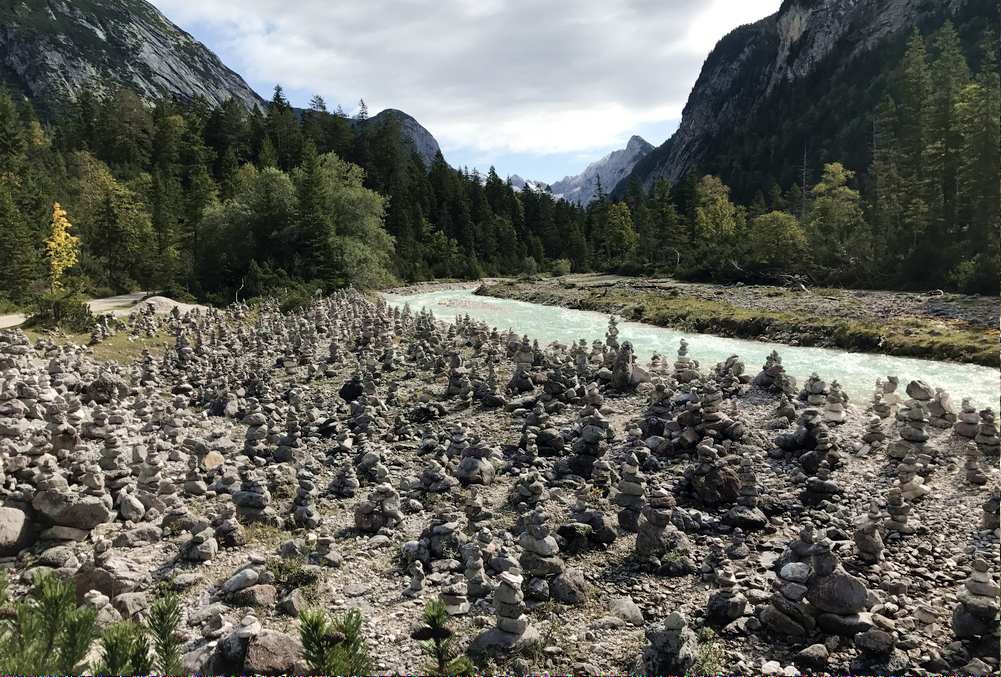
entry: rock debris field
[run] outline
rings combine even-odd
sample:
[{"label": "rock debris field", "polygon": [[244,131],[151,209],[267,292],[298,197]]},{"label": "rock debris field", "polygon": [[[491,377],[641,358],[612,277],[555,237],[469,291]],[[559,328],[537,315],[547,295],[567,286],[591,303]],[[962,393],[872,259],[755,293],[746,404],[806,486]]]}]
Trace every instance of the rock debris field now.
[{"label": "rock debris field", "polygon": [[775,352],[764,365],[745,365],[737,355],[717,365],[697,364],[683,340],[676,353],[639,365],[611,319],[604,343],[546,346],[466,319],[444,326],[428,314],[392,309],[351,290],[285,315],[274,305],[140,315],[119,331],[166,332],[173,340],[162,356],[147,353],[130,364],[96,362],[85,347],[30,340],[18,329],[0,330],[0,453],[2,460],[0,551],[16,599],[45,571],[73,581],[80,602],[96,607],[101,625],[141,616],[159,591],[176,590],[183,602],[184,668],[190,672],[269,673],[305,671],[296,618],[302,609],[361,610],[374,668],[381,673],[418,673],[426,663],[413,633],[426,601],[439,597],[446,605],[459,646],[482,672],[661,673],[998,673],[999,439],[995,415],[920,381],[899,384],[891,375],[875,384],[871,401],[849,402],[831,373],[796,384]]}]

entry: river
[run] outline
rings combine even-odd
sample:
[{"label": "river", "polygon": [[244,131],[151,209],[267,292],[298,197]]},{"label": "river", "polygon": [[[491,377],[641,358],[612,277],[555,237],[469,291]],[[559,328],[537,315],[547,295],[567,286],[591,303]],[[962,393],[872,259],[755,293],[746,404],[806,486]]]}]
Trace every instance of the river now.
[{"label": "river", "polygon": [[[735,353],[745,361],[748,373],[757,374],[771,350],[778,350],[787,371],[801,383],[814,371],[829,382],[836,379],[856,404],[867,404],[872,395],[876,378],[894,374],[901,379],[900,395],[909,380],[920,379],[951,394],[958,409],[962,397],[969,397],[978,408],[989,406],[997,410],[1001,399],[1001,370],[978,365],[908,358],[868,353],[856,353],[833,349],[795,346],[691,333],[634,322],[621,322],[619,339],[631,341],[642,366],[655,351],[673,362],[681,338],[688,339],[690,356],[699,361],[704,371]],[[557,341],[567,344],[578,339],[603,340],[607,326],[607,314],[569,309],[475,295],[472,288],[407,294],[384,294],[391,306],[409,304],[412,309],[429,308],[439,320],[448,321],[465,314],[500,330],[511,329],[519,334],[526,334],[544,344]]]}]

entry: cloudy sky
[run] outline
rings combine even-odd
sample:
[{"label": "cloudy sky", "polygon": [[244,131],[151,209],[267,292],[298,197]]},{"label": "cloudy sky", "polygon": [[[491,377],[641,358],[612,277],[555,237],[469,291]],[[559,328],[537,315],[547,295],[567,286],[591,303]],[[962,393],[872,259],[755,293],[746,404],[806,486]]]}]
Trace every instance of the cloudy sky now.
[{"label": "cloudy sky", "polygon": [[152,0],[170,19],[205,43],[267,99],[275,83],[280,82],[295,105],[305,105],[313,94],[323,95],[332,110],[338,103],[351,114],[363,97],[372,115],[387,106],[407,111],[433,133],[451,165],[486,168],[493,164],[502,176],[513,174],[549,182],[580,172],[586,164],[623,145],[633,133],[658,146],[675,130],[686,99],[707,53],[729,30],[777,11],[781,0],[572,0],[565,2],[497,0]]}]

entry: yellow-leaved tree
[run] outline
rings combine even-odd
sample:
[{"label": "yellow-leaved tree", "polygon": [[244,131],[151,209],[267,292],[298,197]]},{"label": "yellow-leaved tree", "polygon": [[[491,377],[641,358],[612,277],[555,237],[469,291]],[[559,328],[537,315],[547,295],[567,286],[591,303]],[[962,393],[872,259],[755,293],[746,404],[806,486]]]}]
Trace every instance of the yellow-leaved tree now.
[{"label": "yellow-leaved tree", "polygon": [[52,292],[62,290],[62,279],[66,270],[74,266],[78,262],[80,243],[80,239],[69,232],[72,226],[65,211],[57,201],[53,206],[53,212],[50,235],[46,242],[46,247]]}]

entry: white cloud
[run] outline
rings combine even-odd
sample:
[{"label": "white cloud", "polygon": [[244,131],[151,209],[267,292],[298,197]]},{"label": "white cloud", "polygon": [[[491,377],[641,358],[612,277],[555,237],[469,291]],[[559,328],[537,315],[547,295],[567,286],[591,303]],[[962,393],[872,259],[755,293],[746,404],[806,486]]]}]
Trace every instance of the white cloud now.
[{"label": "white cloud", "polygon": [[349,108],[363,96],[373,113],[388,106],[402,109],[414,116],[438,138],[446,152],[451,148],[478,153],[568,153],[602,149],[624,142],[639,125],[676,120],[707,53],[727,31],[776,11],[780,0],[588,0],[560,3],[531,0],[369,0],[349,3],[324,0],[152,0],[168,17],[183,26],[196,26],[227,64],[256,82],[279,82],[289,88],[316,92]]}]

